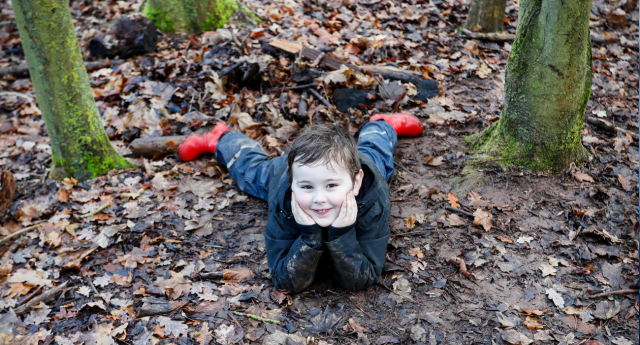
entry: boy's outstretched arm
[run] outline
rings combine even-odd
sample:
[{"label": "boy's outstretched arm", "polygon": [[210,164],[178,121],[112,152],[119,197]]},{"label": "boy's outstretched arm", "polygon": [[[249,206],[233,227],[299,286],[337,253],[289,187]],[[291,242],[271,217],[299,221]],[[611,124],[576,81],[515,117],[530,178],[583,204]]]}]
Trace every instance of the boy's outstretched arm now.
[{"label": "boy's outstretched arm", "polygon": [[314,278],[320,258],[325,249],[322,236],[322,228],[314,222],[312,218],[302,210],[292,194],[292,212],[300,235],[285,232],[275,219],[271,220],[266,232],[265,237],[270,273],[276,288],[288,290],[292,292],[300,292],[310,285]]},{"label": "boy's outstretched arm", "polygon": [[352,290],[362,290],[375,283],[379,280],[385,258],[386,249],[390,234],[388,223],[388,212],[385,213],[379,203],[375,203],[367,213],[367,219],[361,219],[361,225],[366,229],[360,236],[356,236],[356,227],[357,205],[354,197],[346,207],[344,218],[341,214],[328,230],[328,238],[325,244],[330,253],[334,268],[334,274],[341,285],[345,288]]}]

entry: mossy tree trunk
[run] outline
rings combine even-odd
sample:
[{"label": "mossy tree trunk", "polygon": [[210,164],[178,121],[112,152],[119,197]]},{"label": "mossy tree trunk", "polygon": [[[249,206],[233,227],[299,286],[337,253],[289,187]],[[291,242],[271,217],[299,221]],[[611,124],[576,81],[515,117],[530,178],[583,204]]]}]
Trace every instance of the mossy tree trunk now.
[{"label": "mossy tree trunk", "polygon": [[142,12],[161,30],[167,32],[173,32],[198,33],[204,31],[214,30],[222,27],[236,11],[241,11],[244,16],[250,21],[255,23],[259,21],[258,17],[249,11],[245,6],[241,6],[237,0],[148,0]]},{"label": "mossy tree trunk", "polygon": [[479,147],[478,157],[482,154],[503,158],[507,163],[544,170],[562,170],[570,164],[588,156],[581,142],[581,131],[583,127],[586,105],[590,97],[592,80],[591,42],[588,24],[592,0],[522,0],[516,36],[506,67],[505,96],[501,119],[483,132],[471,138]]},{"label": "mossy tree trunk", "polygon": [[496,32],[502,31],[504,28],[504,24],[505,12],[507,0],[472,0],[468,14],[467,19],[463,25],[463,28],[473,31]]},{"label": "mossy tree trunk", "polygon": [[57,179],[68,177],[84,180],[104,174],[113,169],[135,167],[115,151],[111,144],[102,124],[89,81],[73,26],[68,0],[13,0],[12,3],[23,47],[28,63],[30,76],[48,133],[52,150],[52,166],[50,177]]}]

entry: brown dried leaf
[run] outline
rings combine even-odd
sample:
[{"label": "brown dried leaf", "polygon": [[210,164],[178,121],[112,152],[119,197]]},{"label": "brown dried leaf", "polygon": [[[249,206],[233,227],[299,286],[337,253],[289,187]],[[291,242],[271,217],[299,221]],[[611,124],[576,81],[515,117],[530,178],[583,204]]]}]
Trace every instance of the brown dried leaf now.
[{"label": "brown dried leaf", "polygon": [[444,158],[441,156],[437,157],[426,157],[426,163],[431,166],[439,166],[443,164],[443,162]]},{"label": "brown dried leaf", "polygon": [[575,172],[571,174],[574,178],[581,182],[585,181],[593,183],[595,182],[591,176],[585,173],[579,172]]},{"label": "brown dried leaf", "polygon": [[629,177],[625,178],[622,174],[618,174],[618,179],[620,183],[625,191],[631,191],[632,187],[631,182]]},{"label": "brown dried leaf", "polygon": [[509,237],[503,236],[497,236],[497,239],[501,240],[500,241],[508,243],[515,244],[515,242],[511,239]]},{"label": "brown dried leaf", "polygon": [[534,310],[527,308],[521,308],[522,311],[528,314],[538,315],[539,316],[549,312],[549,309],[546,309],[542,311],[537,309],[532,309]]},{"label": "brown dried leaf", "polygon": [[240,268],[223,270],[223,275],[224,279],[231,280],[240,281],[244,281],[254,276],[254,274],[250,269],[241,267]]},{"label": "brown dried leaf", "polygon": [[458,203],[459,199],[456,197],[454,193],[449,193],[448,196],[448,200],[451,206],[452,207],[457,209],[459,208],[459,204]]},{"label": "brown dried leaf", "polygon": [[414,247],[416,248],[410,248],[409,250],[409,254],[412,256],[417,257],[420,259],[424,258],[424,255],[422,251],[419,247]]},{"label": "brown dried leaf", "polygon": [[539,323],[539,319],[534,318],[528,315],[524,321],[525,326],[530,330],[535,330],[544,328],[544,325]]},{"label": "brown dried leaf", "polygon": [[482,209],[477,209],[473,214],[475,218],[474,219],[473,224],[482,226],[487,233],[491,228],[492,226],[491,220],[492,216],[490,213],[480,210]]},{"label": "brown dried leaf", "polygon": [[210,344],[213,340],[213,338],[212,334],[209,329],[208,323],[207,321],[203,321],[201,330],[197,333],[195,334],[200,334],[195,337],[195,340],[201,345],[206,345]]}]

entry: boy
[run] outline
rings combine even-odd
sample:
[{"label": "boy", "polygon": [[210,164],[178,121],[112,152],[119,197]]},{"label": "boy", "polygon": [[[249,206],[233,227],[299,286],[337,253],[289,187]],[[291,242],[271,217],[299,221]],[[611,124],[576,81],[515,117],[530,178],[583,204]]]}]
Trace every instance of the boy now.
[{"label": "boy", "polygon": [[361,290],[379,281],[389,238],[390,195],[387,183],[394,170],[393,155],[397,142],[397,135],[417,135],[423,130],[420,121],[411,114],[374,115],[361,131],[357,145],[350,135],[336,126],[320,125],[311,126],[293,141],[289,154],[270,159],[257,142],[240,133],[231,132],[223,123],[218,123],[212,132],[202,135],[191,135],[179,147],[179,157],[187,162],[206,152],[214,153],[218,164],[225,164],[231,176],[241,190],[255,197],[268,201],[268,219],[265,229],[265,242],[270,273],[276,288],[297,292],[304,290],[313,281],[321,256],[327,251],[334,268],[334,276],[343,287],[352,290]]}]

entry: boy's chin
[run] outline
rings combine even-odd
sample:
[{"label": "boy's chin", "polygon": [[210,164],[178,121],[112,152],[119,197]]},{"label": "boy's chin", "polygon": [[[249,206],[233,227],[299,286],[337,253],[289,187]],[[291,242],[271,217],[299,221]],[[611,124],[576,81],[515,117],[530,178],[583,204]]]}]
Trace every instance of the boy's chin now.
[{"label": "boy's chin", "polygon": [[315,222],[321,227],[328,227],[336,220],[334,219],[314,219]]}]

